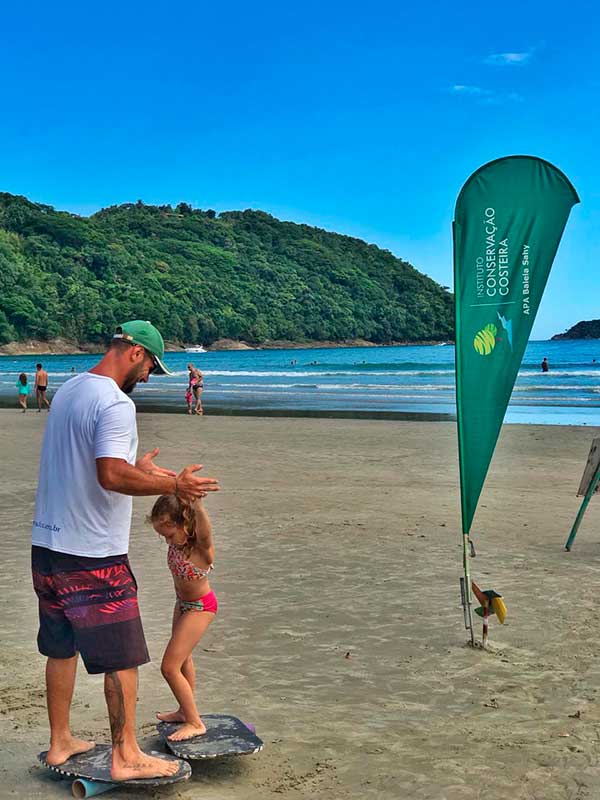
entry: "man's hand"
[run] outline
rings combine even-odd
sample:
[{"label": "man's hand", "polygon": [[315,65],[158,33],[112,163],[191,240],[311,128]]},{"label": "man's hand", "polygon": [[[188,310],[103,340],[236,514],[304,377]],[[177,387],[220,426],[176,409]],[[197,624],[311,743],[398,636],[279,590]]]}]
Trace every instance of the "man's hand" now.
[{"label": "man's hand", "polygon": [[177,473],[172,470],[166,469],[154,464],[153,460],[160,452],[158,446],[151,451],[145,454],[139,459],[137,461],[135,466],[139,469],[148,474],[162,476],[176,477]]},{"label": "man's hand", "polygon": [[219,491],[218,480],[211,478],[204,478],[192,474],[202,469],[202,465],[189,465],[182,470],[176,477],[177,489],[177,496],[182,500],[188,502],[192,502],[198,498],[205,497],[208,492]]}]

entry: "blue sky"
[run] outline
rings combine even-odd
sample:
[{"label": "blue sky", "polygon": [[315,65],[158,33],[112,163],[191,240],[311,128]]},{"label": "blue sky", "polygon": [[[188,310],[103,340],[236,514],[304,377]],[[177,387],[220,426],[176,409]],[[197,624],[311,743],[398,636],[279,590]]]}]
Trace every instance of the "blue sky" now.
[{"label": "blue sky", "polygon": [[546,338],[580,320],[600,317],[600,225],[599,109],[600,75],[596,41],[600,12],[593,3],[420,3],[403,10],[398,2],[303,2],[205,3],[105,2],[101,4],[58,3],[31,2],[21,11],[16,3],[4,8],[0,52],[0,81],[3,113],[0,128],[0,189],[85,215],[103,206],[140,199],[148,203],[185,202],[216,210],[260,208],[277,216],[357,236],[391,250],[446,286],[452,283],[451,223],[456,195],[471,171],[492,158],[518,153],[542,156],[565,171],[583,201],[573,209],[534,329],[534,338]]}]

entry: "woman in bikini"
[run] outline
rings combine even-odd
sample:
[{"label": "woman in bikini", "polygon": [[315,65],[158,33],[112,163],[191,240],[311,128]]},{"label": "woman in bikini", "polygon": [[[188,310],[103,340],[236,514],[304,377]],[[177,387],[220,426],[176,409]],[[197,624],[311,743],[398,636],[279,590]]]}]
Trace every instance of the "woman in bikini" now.
[{"label": "woman in bikini", "polygon": [[[189,371],[189,378],[188,387],[186,393],[186,400],[188,407],[188,414],[194,413],[198,415],[203,415],[203,411],[201,399],[201,395],[203,390],[203,376],[202,372],[190,363],[187,367]],[[195,400],[195,409],[192,410],[192,399]]]}]

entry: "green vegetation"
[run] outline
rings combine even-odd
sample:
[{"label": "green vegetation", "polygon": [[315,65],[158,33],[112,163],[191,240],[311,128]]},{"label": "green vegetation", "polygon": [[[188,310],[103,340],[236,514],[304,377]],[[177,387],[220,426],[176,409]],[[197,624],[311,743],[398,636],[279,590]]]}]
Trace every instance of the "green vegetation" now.
[{"label": "green vegetation", "polygon": [[557,334],[552,337],[553,340],[568,339],[600,339],[600,320],[591,320],[589,321],[581,321],[577,323],[565,332],[561,334]]},{"label": "green vegetation", "polygon": [[8,194],[0,193],[0,343],[27,338],[47,339],[60,336],[88,343],[106,338],[118,323],[129,318],[151,319],[170,340],[207,344],[224,337],[257,343],[277,339],[300,341],[362,338],[374,342],[453,339],[452,297],[446,290],[392,254],[360,240],[276,219],[261,211],[217,213],[192,209],[188,204],[155,207],[137,203],[107,208],[86,219]]}]

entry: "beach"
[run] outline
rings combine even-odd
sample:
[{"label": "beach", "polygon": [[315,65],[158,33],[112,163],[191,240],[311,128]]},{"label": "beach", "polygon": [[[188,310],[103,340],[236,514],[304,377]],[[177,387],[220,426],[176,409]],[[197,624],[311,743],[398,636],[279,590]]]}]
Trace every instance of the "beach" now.
[{"label": "beach", "polygon": [[[581,500],[575,497],[595,428],[511,425],[504,428],[475,517],[473,576],[482,588],[501,592],[509,611],[504,627],[492,619],[488,652],[468,647],[459,594],[462,555],[455,424],[444,422],[204,416],[139,414],[140,453],[159,445],[159,464],[176,468],[193,462],[205,464],[204,474],[220,478],[223,491],[208,500],[218,550],[213,585],[220,600],[219,615],[195,653],[200,713],[231,713],[255,725],[266,746],[261,754],[198,764],[190,781],[162,790],[106,795],[133,798],[256,800],[272,797],[331,799],[372,798],[423,800],[583,800],[600,792],[600,732],[597,589],[600,572],[600,498],[593,498],[571,553],[563,547]],[[42,659],[36,652],[37,610],[29,573],[30,527],[45,414],[0,409],[0,433],[3,443],[1,605],[4,623],[0,662],[1,798],[67,798],[69,788],[37,765],[37,753],[48,746]],[[141,610],[153,663],[141,668],[137,728],[146,746],[155,746],[154,713],[173,707],[169,691],[160,674],[160,659],[168,637],[173,594],[164,546],[144,520],[153,500],[139,497],[134,504],[130,559],[139,584]],[[88,676],[80,665],[72,715],[74,733],[109,742],[101,678]]]}]

